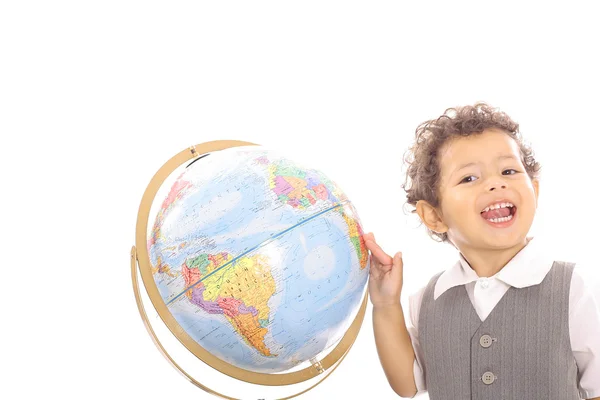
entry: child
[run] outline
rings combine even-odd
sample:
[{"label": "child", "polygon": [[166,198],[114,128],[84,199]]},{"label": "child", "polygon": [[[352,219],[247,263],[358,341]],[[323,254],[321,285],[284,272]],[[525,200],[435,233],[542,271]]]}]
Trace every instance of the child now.
[{"label": "child", "polygon": [[539,188],[538,173],[540,169],[530,148],[523,143],[516,124],[505,114],[483,103],[449,110],[438,119],[425,122],[418,127],[407,174],[412,183],[411,187],[403,186],[407,193],[407,203],[412,205],[431,236],[454,246],[459,251],[459,259],[453,266],[433,276],[427,285],[409,297],[410,323],[406,326],[400,300],[403,264],[400,252],[392,258],[378,246],[372,233],[363,235],[371,256],[369,291],[372,304],[375,340],[382,367],[393,390],[402,397],[411,397],[427,391],[431,400],[446,399],[508,400],[513,399],[600,399],[600,313],[589,288],[571,263],[549,259],[538,238],[527,236],[537,208]]}]

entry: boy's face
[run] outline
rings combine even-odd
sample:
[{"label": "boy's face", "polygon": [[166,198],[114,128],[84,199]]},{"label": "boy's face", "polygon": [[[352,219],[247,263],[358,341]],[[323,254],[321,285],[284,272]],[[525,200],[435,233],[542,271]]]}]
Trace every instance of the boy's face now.
[{"label": "boy's face", "polygon": [[[513,246],[524,241],[532,224],[536,209],[539,186],[538,180],[530,180],[522,162],[518,145],[510,136],[501,130],[490,129],[472,136],[455,138],[444,145],[440,152],[441,179],[440,184],[440,214],[442,231],[446,231],[449,238],[459,249],[463,246],[481,248],[505,248]],[[511,203],[516,207],[510,220],[502,223],[496,223],[488,221],[482,211],[498,201]],[[500,215],[507,214],[505,209]]]}]

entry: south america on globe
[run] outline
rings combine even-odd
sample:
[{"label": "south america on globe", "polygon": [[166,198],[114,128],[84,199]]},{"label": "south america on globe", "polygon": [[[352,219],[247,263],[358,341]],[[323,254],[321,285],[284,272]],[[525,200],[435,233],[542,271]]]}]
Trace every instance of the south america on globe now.
[{"label": "south america on globe", "polygon": [[241,146],[212,153],[188,165],[178,176],[158,204],[153,223],[148,226],[147,245],[153,280],[169,312],[185,332],[203,348],[223,361],[240,368],[255,372],[274,373],[285,371],[316,357],[338,343],[352,322],[364,296],[368,277],[368,251],[362,238],[363,232],[357,212],[342,190],[321,172],[307,168],[261,146]]}]

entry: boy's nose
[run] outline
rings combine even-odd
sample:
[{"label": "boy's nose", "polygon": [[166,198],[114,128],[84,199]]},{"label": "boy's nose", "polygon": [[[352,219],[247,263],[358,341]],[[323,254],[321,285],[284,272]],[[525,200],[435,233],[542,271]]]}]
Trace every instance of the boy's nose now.
[{"label": "boy's nose", "polygon": [[490,190],[491,191],[493,191],[497,186],[501,186],[504,189],[506,189],[506,185],[504,184],[500,185],[491,185]]}]

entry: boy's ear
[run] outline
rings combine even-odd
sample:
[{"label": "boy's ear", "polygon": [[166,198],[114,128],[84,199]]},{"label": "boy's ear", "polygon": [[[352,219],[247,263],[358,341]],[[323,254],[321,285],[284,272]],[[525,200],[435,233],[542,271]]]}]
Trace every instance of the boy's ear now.
[{"label": "boy's ear", "polygon": [[537,210],[539,195],[539,181],[538,179],[534,179],[533,178],[532,183],[534,189],[536,202],[536,208]]},{"label": "boy's ear", "polygon": [[424,200],[418,200],[416,206],[416,211],[423,222],[429,229],[435,232],[440,233],[444,233],[448,231],[448,228],[442,219],[436,208]]}]

